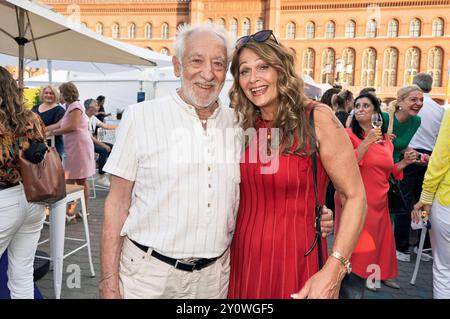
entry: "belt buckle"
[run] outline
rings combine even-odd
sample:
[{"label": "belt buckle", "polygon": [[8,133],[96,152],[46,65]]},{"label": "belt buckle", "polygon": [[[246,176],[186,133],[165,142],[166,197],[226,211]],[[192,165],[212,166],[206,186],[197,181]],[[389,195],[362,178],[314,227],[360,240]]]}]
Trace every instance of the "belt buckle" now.
[{"label": "belt buckle", "polygon": [[195,270],[196,266],[196,264],[191,262],[184,262],[180,261],[177,259],[175,264],[174,267],[178,269],[178,264],[187,266],[191,266],[192,267],[191,271]]}]

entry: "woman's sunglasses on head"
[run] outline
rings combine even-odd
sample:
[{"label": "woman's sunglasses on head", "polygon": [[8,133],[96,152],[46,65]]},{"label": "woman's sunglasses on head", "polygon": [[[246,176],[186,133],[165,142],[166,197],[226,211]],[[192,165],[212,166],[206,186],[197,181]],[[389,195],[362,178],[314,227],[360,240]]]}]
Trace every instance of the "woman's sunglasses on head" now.
[{"label": "woman's sunglasses on head", "polygon": [[265,42],[267,40],[272,36],[274,40],[277,44],[279,44],[272,30],[263,30],[258,32],[257,32],[252,35],[246,36],[244,36],[238,39],[236,43],[236,49],[239,49],[250,41],[252,40],[259,43]]}]

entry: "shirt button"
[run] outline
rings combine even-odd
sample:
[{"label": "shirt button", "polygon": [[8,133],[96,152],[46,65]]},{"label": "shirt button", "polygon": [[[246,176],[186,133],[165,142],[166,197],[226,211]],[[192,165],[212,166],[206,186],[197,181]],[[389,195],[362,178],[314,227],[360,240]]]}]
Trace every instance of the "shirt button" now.
[{"label": "shirt button", "polygon": [[209,165],[208,167],[208,171],[211,171],[211,167]]},{"label": "shirt button", "polygon": [[211,184],[208,184],[208,187],[211,188]]},{"label": "shirt button", "polygon": [[208,208],[212,207],[211,206],[210,202],[209,204],[208,202]]}]

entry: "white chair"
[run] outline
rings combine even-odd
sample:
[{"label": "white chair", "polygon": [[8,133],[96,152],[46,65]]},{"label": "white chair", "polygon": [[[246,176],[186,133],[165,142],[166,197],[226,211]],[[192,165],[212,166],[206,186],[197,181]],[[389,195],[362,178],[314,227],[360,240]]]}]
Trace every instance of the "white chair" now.
[{"label": "white chair", "polygon": [[423,248],[426,236],[427,230],[427,229],[425,226],[423,229],[422,227],[421,233],[418,250],[417,251],[417,255],[414,269],[412,278],[410,282],[411,285],[415,285],[416,280],[420,265],[422,254],[422,252],[427,251],[431,250],[430,249],[426,249],[424,250]]},{"label": "white chair", "polygon": [[[35,256],[38,258],[48,259],[52,261],[53,265],[53,270],[54,290],[56,299],[60,299],[61,290],[62,286],[63,262],[65,258],[86,247],[88,251],[89,264],[92,277],[95,277],[95,275],[91,252],[89,231],[86,205],[84,197],[84,187],[80,185],[76,185],[66,184],[66,190],[67,196],[63,199],[51,205],[50,206],[50,238],[38,243],[41,244],[50,241],[51,258]],[[81,204],[81,209],[84,227],[85,239],[65,237],[66,215],[67,202],[80,200]],[[65,254],[64,253],[64,244],[65,240],[80,241],[85,243]]]}]

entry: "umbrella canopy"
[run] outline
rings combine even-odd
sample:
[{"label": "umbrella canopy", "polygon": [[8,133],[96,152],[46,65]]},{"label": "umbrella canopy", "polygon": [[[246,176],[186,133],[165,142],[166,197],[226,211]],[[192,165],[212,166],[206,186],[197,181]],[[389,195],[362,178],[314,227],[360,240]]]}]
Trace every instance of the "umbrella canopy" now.
[{"label": "umbrella canopy", "polygon": [[[0,0],[0,53],[17,56],[19,57],[19,85],[23,88],[23,75],[24,59],[37,60],[42,59],[72,61],[85,61],[103,63],[141,65],[146,66],[154,66],[158,64],[149,57],[156,53],[106,38],[56,13],[33,2],[16,0]],[[142,50],[148,51],[144,57]]]}]

